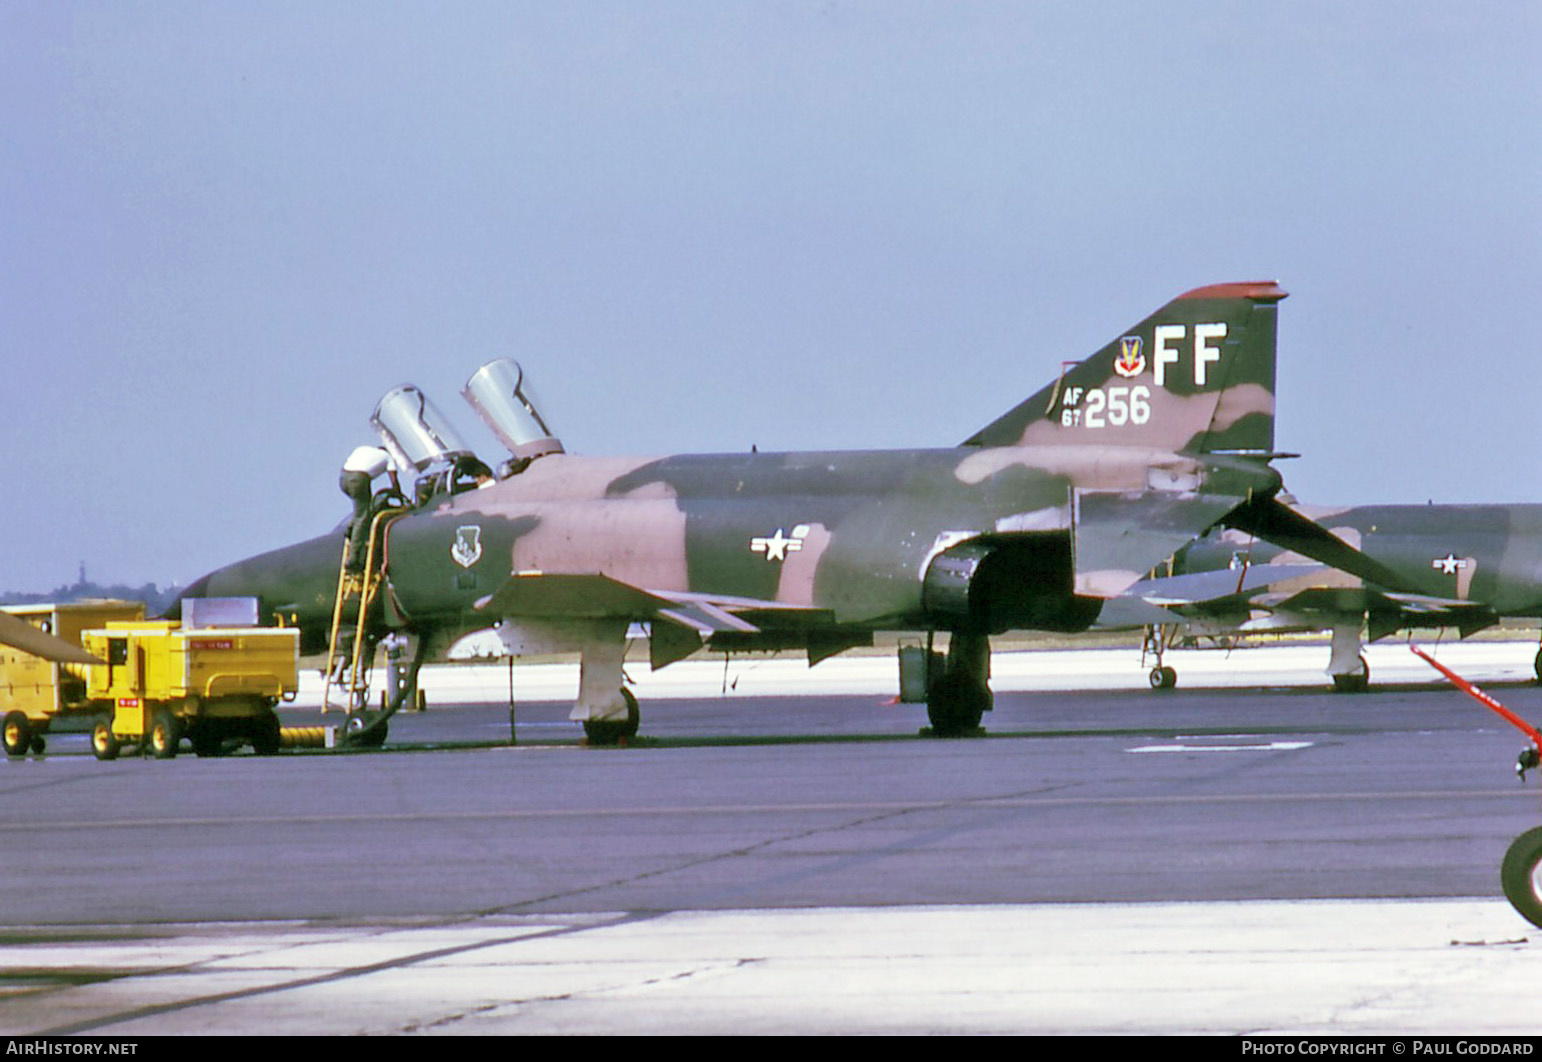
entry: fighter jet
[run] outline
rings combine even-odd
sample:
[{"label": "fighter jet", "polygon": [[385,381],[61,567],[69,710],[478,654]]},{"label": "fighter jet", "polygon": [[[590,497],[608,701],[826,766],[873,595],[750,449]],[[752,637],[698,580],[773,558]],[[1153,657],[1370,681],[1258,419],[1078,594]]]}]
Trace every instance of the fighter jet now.
[{"label": "fighter jet", "polygon": [[[936,735],[969,734],[990,707],[989,636],[1013,629],[1081,632],[1104,605],[1193,538],[1221,524],[1372,579],[1391,575],[1275,499],[1283,483],[1274,467],[1274,395],[1278,284],[1249,281],[1190,290],[1119,336],[953,448],[904,451],[692,454],[657,458],[571,456],[548,428],[518,364],[503,358],[479,369],[462,392],[513,455],[495,473],[463,446],[431,402],[410,384],[385,396],[372,419],[390,459],[391,484],[369,494],[387,462],[349,461],[343,478],[355,515],[331,533],[220,569],[196,581],[183,596],[257,596],[265,615],[301,628],[306,649],[329,649],[329,671],[352,696],[350,725],[365,735],[382,733],[356,681],[382,636],[401,636],[412,645],[402,682],[392,690],[385,715],[412,696],[418,666],[470,631],[494,627],[507,655],[578,652],[582,678],[572,713],[592,742],[614,742],[636,733],[639,711],[621,670],[632,624],[645,626],[655,669],[698,650],[803,649],[811,664],[887,632],[946,633],[948,649],[920,657],[928,716]],[[352,639],[353,678],[341,663]],[[410,497],[398,477],[417,476]]]},{"label": "fighter jet", "polygon": [[[1396,574],[1396,586],[1368,582],[1234,530],[1219,529],[1182,549],[1160,573],[1129,588],[1126,602],[1104,611],[1105,620],[1123,613],[1130,599],[1162,607],[1166,616],[1148,616],[1154,629],[1147,638],[1158,659],[1150,679],[1154,689],[1170,688],[1177,676],[1160,658],[1174,637],[1203,635],[1229,637],[1260,632],[1332,631],[1328,673],[1337,691],[1362,692],[1369,688],[1369,668],[1363,655],[1362,631],[1372,641],[1403,629],[1456,628],[1463,638],[1509,617],[1542,618],[1542,505],[1440,505],[1428,504],[1334,508],[1297,506],[1297,512],[1331,529],[1338,537]],[[1542,653],[1539,649],[1533,668],[1542,682]]]}]

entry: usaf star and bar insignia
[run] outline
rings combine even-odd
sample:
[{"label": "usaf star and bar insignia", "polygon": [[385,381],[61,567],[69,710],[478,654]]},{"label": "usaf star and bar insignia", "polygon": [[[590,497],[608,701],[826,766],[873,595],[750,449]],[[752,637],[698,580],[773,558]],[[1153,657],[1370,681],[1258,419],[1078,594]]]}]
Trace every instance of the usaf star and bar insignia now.
[{"label": "usaf star and bar insignia", "polygon": [[800,524],[794,527],[790,535],[785,535],[783,529],[778,528],[772,536],[751,537],[749,548],[753,553],[764,553],[767,561],[785,560],[788,554],[802,550],[803,541],[810,532],[810,525]]},{"label": "usaf star and bar insignia", "polygon": [[1445,557],[1432,559],[1432,568],[1438,569],[1444,574],[1453,575],[1469,567],[1470,559],[1465,557],[1458,557],[1452,552]]}]

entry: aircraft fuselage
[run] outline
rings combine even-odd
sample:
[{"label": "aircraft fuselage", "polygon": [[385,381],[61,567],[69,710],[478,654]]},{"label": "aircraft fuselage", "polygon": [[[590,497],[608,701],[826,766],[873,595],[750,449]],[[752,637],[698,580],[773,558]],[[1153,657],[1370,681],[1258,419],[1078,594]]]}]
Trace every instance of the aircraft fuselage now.
[{"label": "aircraft fuselage", "polygon": [[[500,617],[477,610],[514,573],[600,575],[643,590],[764,604],[764,627],[854,626],[871,630],[952,627],[1084,629],[1096,615],[1096,601],[1074,593],[1071,555],[1078,500],[1092,491],[1103,497],[1218,498],[1217,517],[1253,491],[1264,497],[1278,488],[1278,473],[1258,462],[1216,455],[1196,456],[1125,447],[1062,446],[825,453],[684,455],[659,459],[550,455],[510,478],[459,493],[441,495],[391,521],[385,530],[384,569],[389,589],[387,625],[416,628],[487,626]],[[189,592],[209,596],[259,595],[264,609],[304,628],[310,646],[330,619],[342,543],[342,530],[214,572]],[[928,597],[927,572],[939,555],[968,542],[990,544],[999,557],[990,602],[941,603]]]}]

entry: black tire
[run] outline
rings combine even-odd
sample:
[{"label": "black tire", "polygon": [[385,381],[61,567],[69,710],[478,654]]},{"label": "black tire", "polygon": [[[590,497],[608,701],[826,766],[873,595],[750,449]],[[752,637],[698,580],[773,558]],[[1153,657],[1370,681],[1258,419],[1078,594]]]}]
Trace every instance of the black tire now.
[{"label": "black tire", "polygon": [[614,746],[630,740],[637,735],[640,725],[640,710],[637,700],[630,690],[622,688],[620,693],[627,706],[627,717],[624,721],[616,720],[583,720],[583,727],[588,744],[599,746]]},{"label": "black tire", "polygon": [[1334,674],[1332,679],[1335,692],[1342,693],[1364,693],[1369,691],[1369,675],[1370,671],[1367,660],[1362,654],[1358,660],[1358,670],[1347,674]]},{"label": "black tire", "polygon": [[34,734],[31,743],[31,750],[33,754],[40,755],[44,753],[46,749],[46,743],[44,737],[39,734]]},{"label": "black tire", "polygon": [[1150,686],[1155,691],[1166,691],[1175,688],[1177,680],[1175,669],[1165,666],[1159,666],[1152,669],[1149,675]]},{"label": "black tire", "polygon": [[149,750],[155,759],[170,759],[176,757],[182,734],[182,728],[179,720],[169,710],[161,709],[154,713],[148,740]]},{"label": "black tire", "polygon": [[1539,648],[1538,652],[1534,660],[1534,673],[1538,682],[1542,684],[1542,648]]},{"label": "black tire", "polygon": [[1521,834],[1509,847],[1503,859],[1501,870],[1501,884],[1506,897],[1520,914],[1535,926],[1542,927],[1542,826]]},{"label": "black tire", "polygon": [[345,725],[345,731],[349,746],[364,748],[380,748],[385,742],[388,735],[388,723],[382,721],[371,726],[363,715],[350,716]]},{"label": "black tire", "polygon": [[5,715],[3,723],[3,743],[5,754],[14,757],[20,757],[26,755],[31,745],[32,732],[30,720],[24,712],[13,710]]},{"label": "black tire", "polygon": [[281,725],[277,716],[271,713],[256,720],[250,736],[250,740],[255,753],[260,756],[269,756],[277,754],[281,746]]},{"label": "black tire", "polygon": [[103,715],[95,721],[91,736],[92,751],[99,761],[111,761],[118,757],[121,745],[113,731],[111,716]]},{"label": "black tire", "polygon": [[927,712],[933,735],[940,737],[958,737],[979,731],[984,711],[989,707],[991,694],[988,687],[963,670],[952,670],[945,673],[933,686],[928,697]]},{"label": "black tire", "polygon": [[216,723],[205,720],[192,729],[189,736],[195,754],[201,758],[219,757],[224,752],[224,735]]}]

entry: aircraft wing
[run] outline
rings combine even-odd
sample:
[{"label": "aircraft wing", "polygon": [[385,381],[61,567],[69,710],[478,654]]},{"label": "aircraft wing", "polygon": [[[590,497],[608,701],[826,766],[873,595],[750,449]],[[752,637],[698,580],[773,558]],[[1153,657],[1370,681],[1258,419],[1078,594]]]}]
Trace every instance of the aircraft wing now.
[{"label": "aircraft wing", "polygon": [[7,612],[0,611],[0,643],[56,663],[99,664],[104,662],[80,647],[46,632]]},{"label": "aircraft wing", "polygon": [[757,633],[768,619],[773,626],[777,616],[795,614],[805,619],[827,610],[749,598],[643,589],[599,573],[516,572],[494,593],[476,602],[477,610],[508,616],[557,619],[616,618],[644,621],[660,616],[706,634],[722,632]]},{"label": "aircraft wing", "polygon": [[579,574],[532,572],[514,572],[497,591],[475,603],[478,610],[506,616],[573,619],[623,617],[634,620],[645,620],[671,603],[638,588],[600,574]]},{"label": "aircraft wing", "polygon": [[[1488,605],[1476,602],[1386,591],[1372,586],[1350,590],[1340,587],[1308,587],[1277,601],[1261,601],[1261,605],[1278,615],[1299,616],[1298,625],[1320,628],[1326,625],[1325,616],[1346,611],[1364,612],[1367,616],[1371,641],[1404,627],[1456,627],[1463,638],[1498,622],[1498,617]],[[1354,596],[1346,601],[1346,593]]]},{"label": "aircraft wing", "polygon": [[1180,622],[1206,626],[1231,626],[1238,630],[1318,630],[1332,625],[1334,615],[1365,612],[1370,618],[1372,640],[1407,626],[1456,626],[1464,637],[1498,621],[1491,608],[1475,602],[1384,590],[1374,586],[1344,585],[1342,574],[1323,564],[1258,564],[1244,569],[1223,569],[1142,580],[1104,611],[1103,622],[1110,626]]},{"label": "aircraft wing", "polygon": [[497,591],[475,603],[479,611],[526,620],[624,619],[654,624],[650,649],[655,669],[687,655],[716,634],[753,635],[795,613],[803,621],[827,614],[827,610],[754,599],[643,589],[599,573],[515,572]]}]

